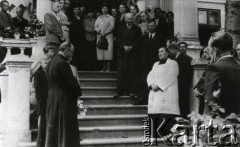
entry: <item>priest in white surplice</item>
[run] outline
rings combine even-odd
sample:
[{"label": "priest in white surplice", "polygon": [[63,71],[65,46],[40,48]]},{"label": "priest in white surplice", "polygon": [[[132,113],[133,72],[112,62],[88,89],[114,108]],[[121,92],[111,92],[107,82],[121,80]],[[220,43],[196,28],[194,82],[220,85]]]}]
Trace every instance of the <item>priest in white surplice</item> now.
[{"label": "priest in white surplice", "polygon": [[[155,63],[147,78],[147,82],[150,90],[148,104],[148,112],[149,118],[153,119],[152,123],[153,129],[156,130],[160,123],[161,124],[164,119],[167,124],[165,128],[164,129],[164,134],[160,135],[168,135],[172,126],[175,122],[174,118],[180,114],[178,99],[178,79],[177,79],[179,72],[178,66],[177,62],[168,58],[169,54],[169,52],[167,48],[163,47],[159,49],[159,53],[158,53],[160,61]],[[152,131],[152,137],[154,138],[158,137],[155,135],[157,135],[156,131]]]}]

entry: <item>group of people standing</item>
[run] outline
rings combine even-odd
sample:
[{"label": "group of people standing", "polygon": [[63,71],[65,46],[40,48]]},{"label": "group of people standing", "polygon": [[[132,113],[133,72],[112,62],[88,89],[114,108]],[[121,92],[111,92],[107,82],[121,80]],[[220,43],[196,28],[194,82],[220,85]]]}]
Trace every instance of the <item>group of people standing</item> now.
[{"label": "group of people standing", "polygon": [[[141,36],[148,34],[148,29],[147,25],[149,20],[155,20],[157,27],[156,31],[162,36],[164,40],[173,35],[173,17],[174,17],[172,12],[167,13],[159,8],[154,9],[154,16],[150,15],[149,11],[143,11],[139,12],[138,6],[134,4],[130,5],[126,5],[125,3],[120,4],[118,8],[111,8],[105,4],[101,7],[101,13],[91,8],[87,8],[87,9],[83,6],[73,6],[72,11],[69,11],[70,8],[60,4],[53,6],[53,12],[49,14],[55,16],[56,20],[51,22],[46,14],[44,25],[45,24],[47,32],[47,44],[48,43],[56,45],[56,49],[59,45],[59,41],[70,41],[75,46],[76,50],[72,63],[77,66],[79,70],[99,70],[103,71],[118,70],[118,51],[120,47],[117,43],[117,38],[119,38],[119,31],[121,26],[126,24],[125,16],[128,12],[132,14],[133,24],[140,28],[141,32]],[[104,50],[97,47],[97,42],[101,39],[101,35],[107,39],[108,48]],[[53,30],[50,29],[55,29],[55,33]],[[48,36],[52,36],[49,38]],[[53,27],[58,26],[60,27]]]}]

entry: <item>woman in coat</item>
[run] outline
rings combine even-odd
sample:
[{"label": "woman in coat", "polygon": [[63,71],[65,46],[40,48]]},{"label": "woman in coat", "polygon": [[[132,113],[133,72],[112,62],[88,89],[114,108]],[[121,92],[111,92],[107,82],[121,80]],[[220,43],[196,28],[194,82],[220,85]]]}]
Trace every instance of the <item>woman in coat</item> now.
[{"label": "woman in coat", "polygon": [[98,17],[95,23],[94,29],[97,33],[97,42],[99,41],[101,37],[105,37],[107,39],[108,43],[108,48],[107,50],[99,49],[97,46],[97,59],[102,62],[102,70],[100,71],[105,71],[109,72],[110,70],[110,64],[113,58],[113,32],[115,21],[114,17],[108,14],[108,6],[104,5],[102,7],[102,15]]},{"label": "woman in coat", "polygon": [[83,17],[82,12],[81,12],[79,7],[77,6],[76,5],[73,9],[73,13],[71,17],[70,18],[71,25],[70,26],[70,40],[73,45],[74,45],[75,49],[74,58],[73,56],[72,64],[78,68],[78,70],[85,70],[87,65],[83,64],[85,63],[84,49],[86,40],[85,38],[85,34],[83,22]]}]

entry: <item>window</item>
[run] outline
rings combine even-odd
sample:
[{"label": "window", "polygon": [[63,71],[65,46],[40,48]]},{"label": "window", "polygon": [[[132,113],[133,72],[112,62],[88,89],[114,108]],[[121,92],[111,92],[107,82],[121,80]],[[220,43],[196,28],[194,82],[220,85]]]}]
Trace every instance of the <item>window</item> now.
[{"label": "window", "polygon": [[199,25],[203,25],[211,27],[211,26],[214,27],[219,27],[221,26],[220,15],[220,10],[206,9],[198,9],[198,12],[199,16],[198,14],[199,21]]},{"label": "window", "polygon": [[204,46],[206,46],[208,42],[210,35],[214,32],[218,31],[221,27],[221,22],[220,17],[221,19],[220,13],[221,15],[220,10],[212,9],[204,9],[200,8],[199,10],[198,8],[198,14],[199,32],[199,36],[200,44]]}]

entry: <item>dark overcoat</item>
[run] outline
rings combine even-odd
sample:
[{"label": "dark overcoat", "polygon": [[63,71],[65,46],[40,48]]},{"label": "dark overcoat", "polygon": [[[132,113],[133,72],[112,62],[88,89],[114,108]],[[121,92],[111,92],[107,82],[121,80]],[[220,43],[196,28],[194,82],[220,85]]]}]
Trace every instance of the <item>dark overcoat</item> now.
[{"label": "dark overcoat", "polygon": [[214,98],[213,92],[219,89],[220,88],[221,90],[217,103],[222,107],[225,109],[225,113],[221,115],[226,116],[232,113],[239,114],[240,114],[240,66],[233,57],[228,57],[222,59],[216,63],[212,64],[208,66],[206,71],[205,86],[205,113],[209,112],[208,105],[209,100],[213,98]]},{"label": "dark overcoat", "polygon": [[19,19],[18,17],[14,17],[13,19],[13,23],[17,29],[18,27],[21,33],[24,33],[25,26],[26,27],[30,26],[29,25],[28,19],[27,21],[25,18],[23,18]]},{"label": "dark overcoat", "polygon": [[11,27],[12,30],[14,27],[13,21],[11,15],[3,11],[0,11],[0,36],[3,37],[4,35],[4,28],[7,27]]},{"label": "dark overcoat", "polygon": [[[118,80],[117,84],[118,92],[120,95],[124,93],[135,93],[136,91],[136,85],[135,81],[136,79],[136,75],[138,68],[139,50],[137,46],[139,40],[141,36],[141,30],[138,26],[134,25],[132,25],[130,29],[126,25],[126,24],[119,27],[117,38],[117,43],[118,47],[117,47],[118,67]],[[125,52],[124,47],[125,46],[132,46],[132,48],[129,52]]]},{"label": "dark overcoat", "polygon": [[77,99],[81,94],[81,90],[79,85],[71,70],[70,66],[65,57],[59,54],[57,54],[50,62],[47,68],[47,75],[49,83],[48,98],[47,103],[46,120],[47,124],[46,135],[46,140],[45,147],[79,147],[80,145],[78,125],[77,112]]},{"label": "dark overcoat", "polygon": [[182,53],[180,53],[176,60],[179,66],[178,84],[179,94],[179,98],[180,114],[181,116],[186,118],[189,113],[190,115],[190,90],[192,90],[191,87],[193,76],[193,68],[191,65],[192,58],[189,56]]}]

